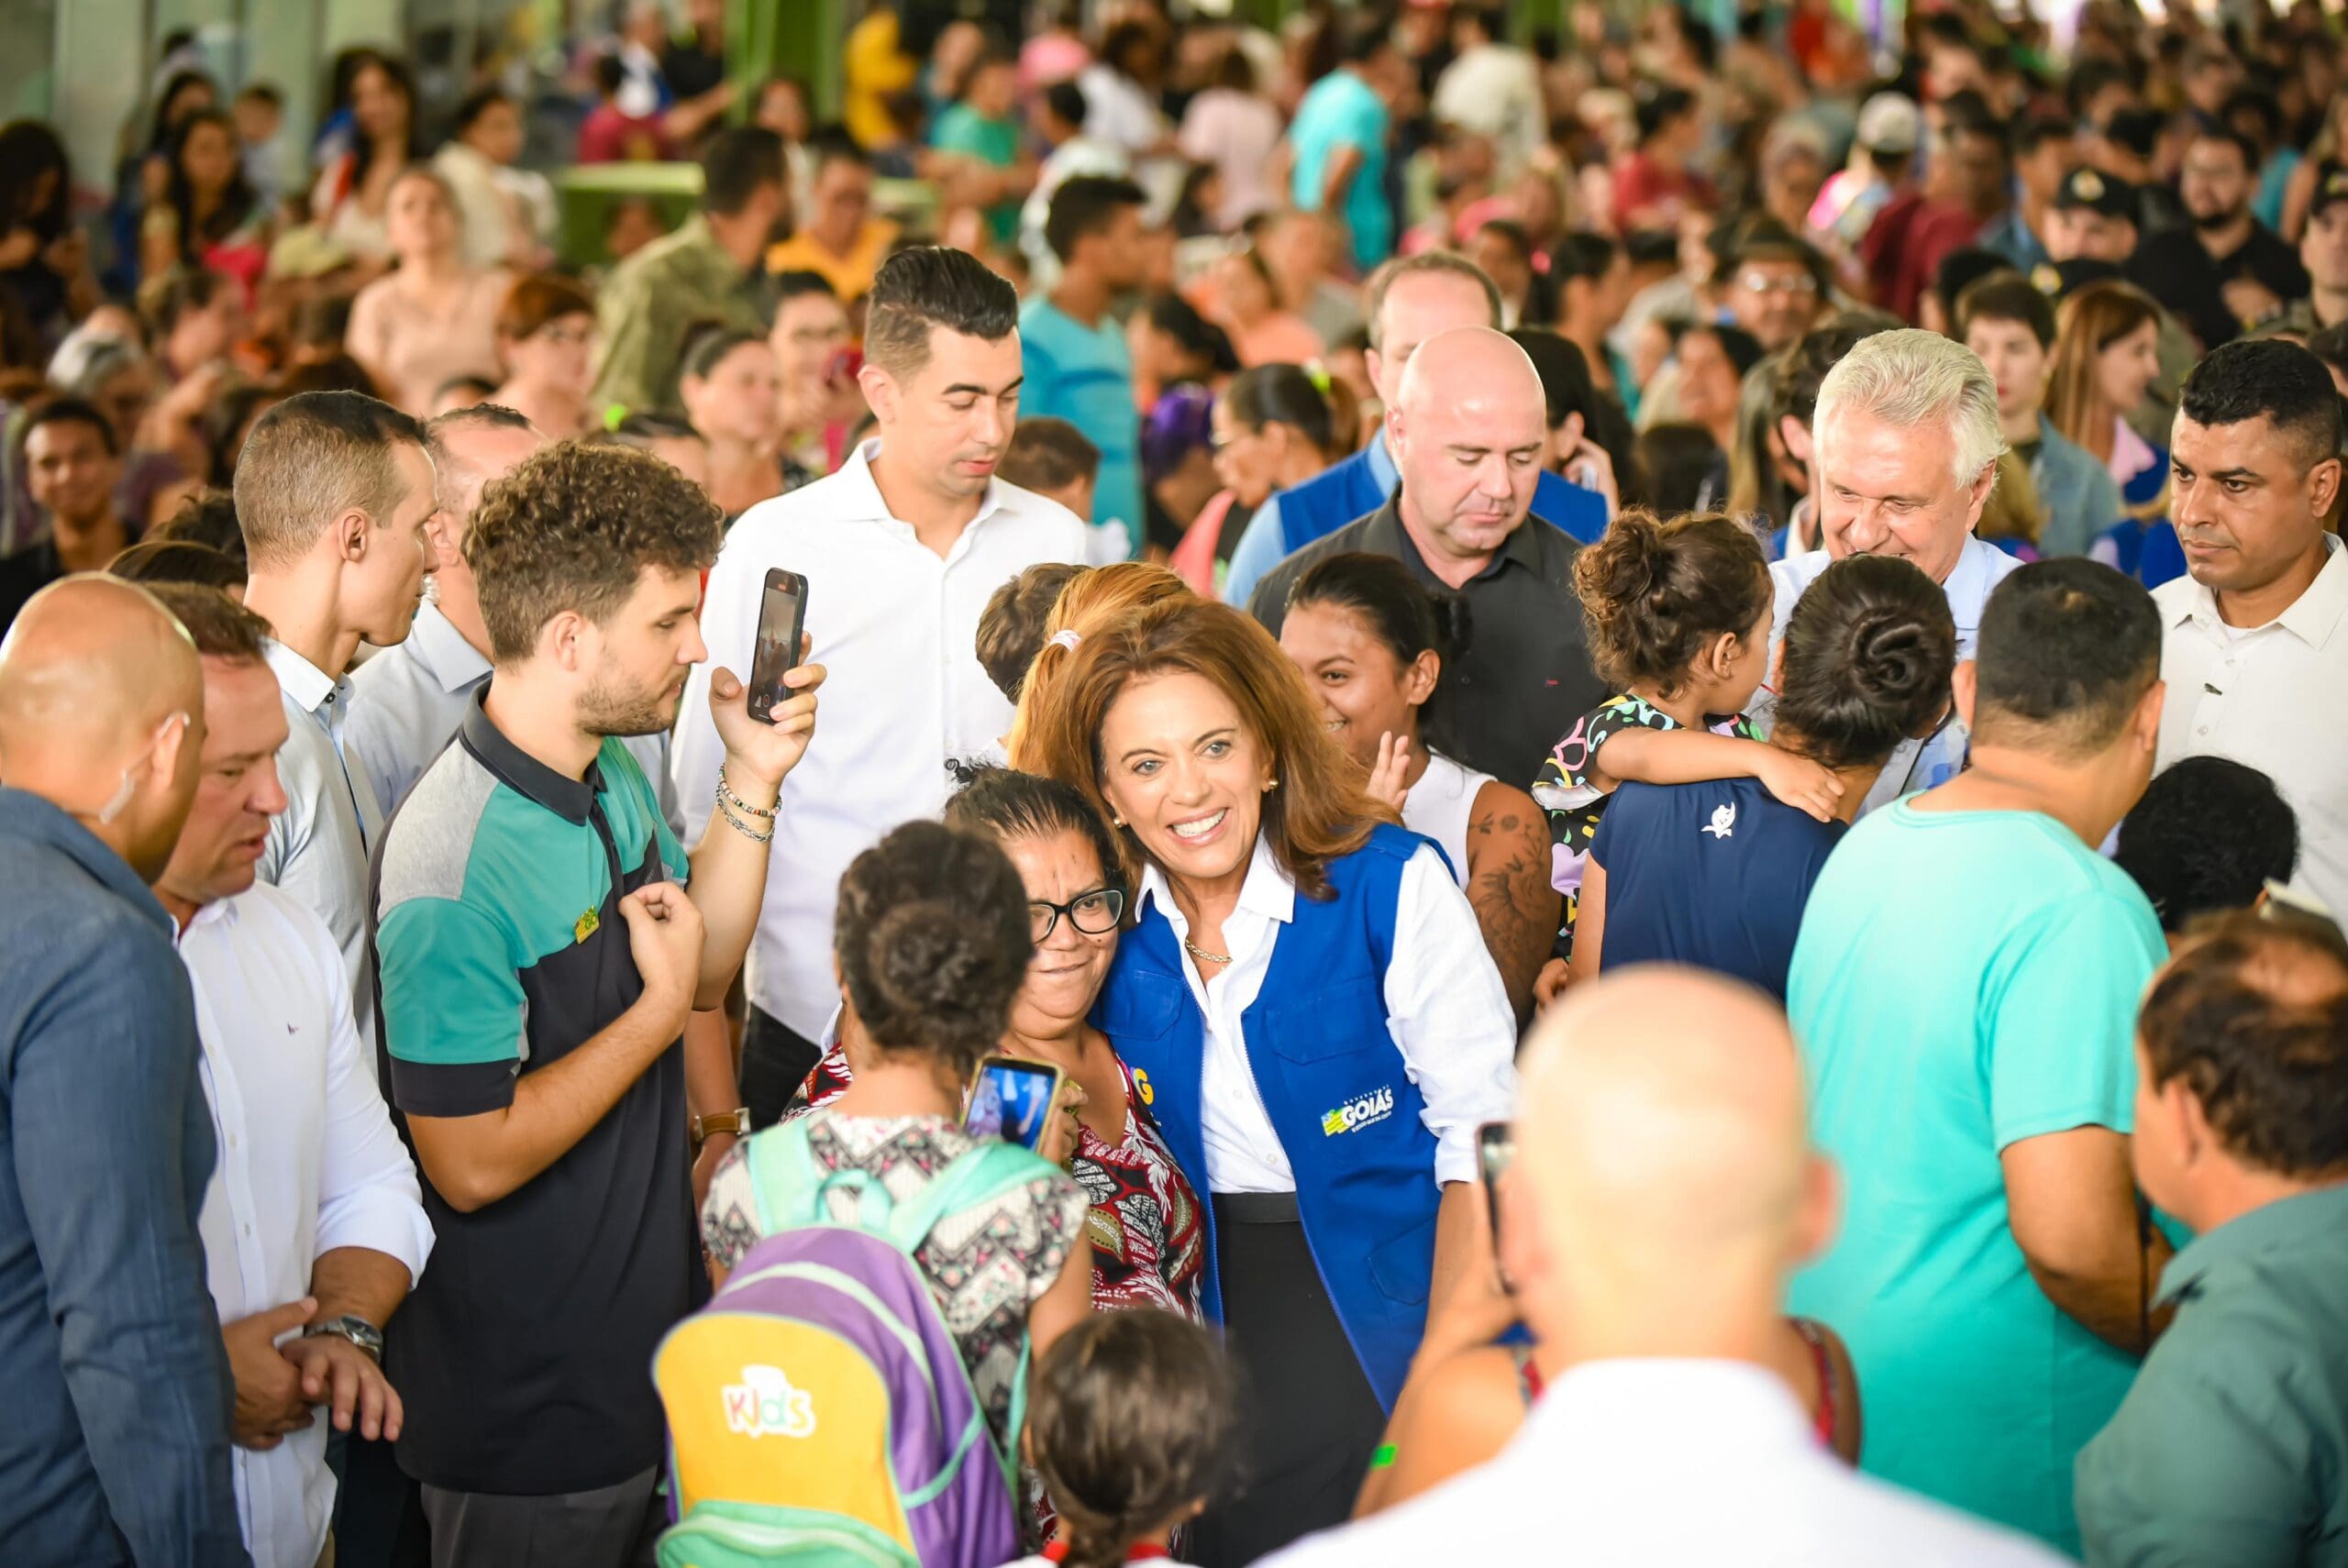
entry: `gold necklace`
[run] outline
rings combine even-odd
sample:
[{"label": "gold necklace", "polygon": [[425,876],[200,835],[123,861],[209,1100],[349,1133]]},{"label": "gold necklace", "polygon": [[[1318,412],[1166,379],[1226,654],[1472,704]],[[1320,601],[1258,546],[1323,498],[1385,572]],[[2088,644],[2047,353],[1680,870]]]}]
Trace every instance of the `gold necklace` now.
[{"label": "gold necklace", "polygon": [[1190,941],[1186,936],[1182,941],[1185,948],[1192,956],[1202,962],[1227,966],[1234,962],[1232,955],[1213,953]]}]

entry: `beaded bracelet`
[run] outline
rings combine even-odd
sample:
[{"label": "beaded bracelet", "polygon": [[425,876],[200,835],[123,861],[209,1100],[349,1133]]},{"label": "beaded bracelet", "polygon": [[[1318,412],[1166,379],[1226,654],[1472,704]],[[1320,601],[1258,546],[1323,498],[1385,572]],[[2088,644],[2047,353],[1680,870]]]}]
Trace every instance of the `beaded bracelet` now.
[{"label": "beaded bracelet", "polygon": [[716,796],[722,802],[752,816],[770,822],[777,818],[779,807],[761,809],[753,806],[732,791],[721,767],[717,773]]}]

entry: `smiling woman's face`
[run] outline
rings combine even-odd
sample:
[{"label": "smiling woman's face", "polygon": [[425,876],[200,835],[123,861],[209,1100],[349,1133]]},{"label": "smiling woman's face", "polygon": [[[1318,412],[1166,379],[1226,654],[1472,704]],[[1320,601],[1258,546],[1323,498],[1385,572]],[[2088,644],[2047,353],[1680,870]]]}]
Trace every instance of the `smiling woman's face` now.
[{"label": "smiling woman's face", "polygon": [[[1050,933],[1037,944],[1024,981],[1012,1009],[1012,1028],[1033,1038],[1059,1035],[1086,1016],[1098,994],[1119,942],[1115,928],[1097,934],[1082,931],[1063,909],[1053,920]],[[1004,840],[1002,845],[1021,875],[1030,903],[1066,906],[1103,889],[1109,880],[1091,841],[1082,833],[1066,830]]]},{"label": "smiling woman's face", "polygon": [[1273,777],[1268,750],[1247,728],[1235,703],[1218,686],[1200,676],[1183,670],[1140,678],[1127,685],[1108,710],[1102,728],[1102,790],[1115,813],[1135,831],[1145,852],[1171,878],[1194,889],[1245,876],[1259,826],[1262,795]]}]

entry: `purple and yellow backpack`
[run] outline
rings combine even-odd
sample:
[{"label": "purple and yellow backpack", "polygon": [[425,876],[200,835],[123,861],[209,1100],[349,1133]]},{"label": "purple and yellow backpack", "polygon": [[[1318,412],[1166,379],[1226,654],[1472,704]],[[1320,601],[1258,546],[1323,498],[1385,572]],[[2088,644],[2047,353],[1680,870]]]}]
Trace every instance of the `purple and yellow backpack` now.
[{"label": "purple and yellow backpack", "polygon": [[[678,1518],[658,1545],[660,1568],[739,1568],[780,1562],[824,1568],[990,1568],[1018,1556],[1016,1452],[1028,1367],[1024,1345],[1015,1376],[1005,1452],[994,1444],[980,1402],[913,1253],[939,1220],[1052,1173],[1048,1161],[1014,1144],[987,1140],[956,1159],[902,1207],[869,1172],[824,1170],[809,1151],[803,1121],[760,1132],[747,1146],[763,1238],[742,1259],[714,1298],[663,1338],[651,1370],[669,1419],[672,1504]],[[843,1189],[857,1194],[856,1223],[833,1221],[825,1200]]]}]

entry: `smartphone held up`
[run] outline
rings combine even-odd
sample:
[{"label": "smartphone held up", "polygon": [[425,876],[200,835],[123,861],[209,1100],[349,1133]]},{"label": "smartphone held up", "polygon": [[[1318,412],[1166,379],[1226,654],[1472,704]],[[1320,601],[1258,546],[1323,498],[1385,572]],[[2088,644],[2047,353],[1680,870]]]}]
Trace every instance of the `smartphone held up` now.
[{"label": "smartphone held up", "polygon": [[748,714],[761,723],[770,723],[772,712],[792,695],[783,679],[788,671],[801,664],[808,585],[804,576],[778,568],[766,572],[748,699]]}]

